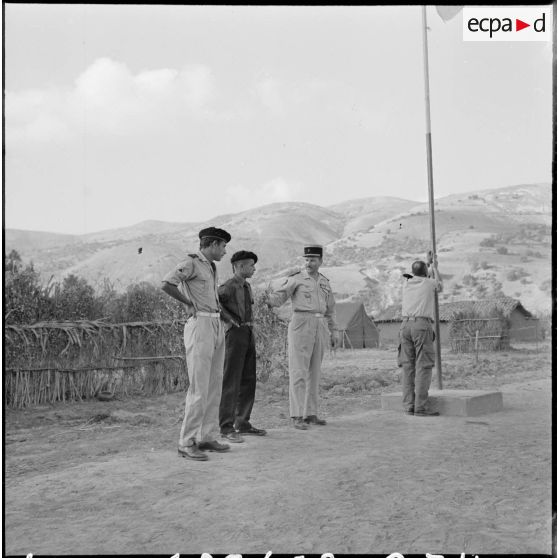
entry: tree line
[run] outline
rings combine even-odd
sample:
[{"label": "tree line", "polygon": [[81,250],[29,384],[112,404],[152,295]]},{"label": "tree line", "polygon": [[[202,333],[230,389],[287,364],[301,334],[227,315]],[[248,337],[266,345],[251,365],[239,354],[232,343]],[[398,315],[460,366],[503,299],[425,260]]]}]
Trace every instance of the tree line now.
[{"label": "tree line", "polygon": [[50,281],[44,286],[38,273],[32,263],[24,264],[19,253],[13,249],[4,259],[4,308],[5,324],[20,325],[40,322],[90,320],[104,319],[111,323],[162,321],[185,318],[184,311],[180,306],[154,285],[144,282],[129,285],[124,292],[118,292],[109,279],[105,279],[100,289],[95,290],[85,279],[72,274],[67,276],[60,282]]}]

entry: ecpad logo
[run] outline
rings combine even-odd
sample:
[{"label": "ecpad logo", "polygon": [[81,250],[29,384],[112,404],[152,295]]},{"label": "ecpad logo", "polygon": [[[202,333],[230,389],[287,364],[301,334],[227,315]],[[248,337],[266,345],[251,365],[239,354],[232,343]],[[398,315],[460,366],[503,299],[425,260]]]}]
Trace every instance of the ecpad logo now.
[{"label": "ecpad logo", "polygon": [[463,40],[468,41],[546,41],[552,39],[552,6],[521,8],[511,7],[485,8],[481,7],[463,8]]}]

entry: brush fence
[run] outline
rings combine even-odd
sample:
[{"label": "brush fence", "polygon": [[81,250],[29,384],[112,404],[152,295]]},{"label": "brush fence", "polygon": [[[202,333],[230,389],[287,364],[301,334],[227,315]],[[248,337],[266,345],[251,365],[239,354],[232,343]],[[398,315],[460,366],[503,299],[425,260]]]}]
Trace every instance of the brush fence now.
[{"label": "brush fence", "polygon": [[149,395],[184,390],[188,385],[182,336],[184,322],[162,322],[109,324],[102,321],[81,321],[77,322],[38,323],[26,326],[6,325],[4,330],[5,372],[4,381],[6,406],[16,408],[59,401],[81,400],[98,396],[102,392],[108,392],[117,397],[139,394]]},{"label": "brush fence", "polygon": [[491,305],[487,305],[483,311],[463,311],[457,312],[451,317],[449,328],[449,338],[453,352],[497,351],[510,349],[510,321],[502,312]]},{"label": "brush fence", "polygon": [[[59,401],[71,401],[97,397],[102,392],[108,392],[116,397],[159,394],[187,390],[188,381],[183,340],[184,320],[111,324],[99,321],[45,322],[29,325],[6,325],[4,330],[5,402],[8,407],[17,408]],[[286,342],[286,325],[258,299],[254,311],[258,380],[265,381],[274,371],[284,375],[287,371]]]}]

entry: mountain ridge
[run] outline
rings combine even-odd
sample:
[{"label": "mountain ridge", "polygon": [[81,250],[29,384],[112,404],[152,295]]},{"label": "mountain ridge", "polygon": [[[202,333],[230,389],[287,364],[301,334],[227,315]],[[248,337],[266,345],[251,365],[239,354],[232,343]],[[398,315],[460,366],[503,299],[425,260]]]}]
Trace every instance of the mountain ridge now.
[{"label": "mountain ridge", "polygon": [[[121,290],[132,282],[146,281],[156,284],[186,254],[198,249],[198,231],[205,226],[212,225],[227,229],[233,235],[225,257],[217,266],[222,280],[231,275],[230,257],[235,250],[248,249],[259,254],[258,271],[253,280],[254,286],[265,286],[284,271],[301,263],[302,245],[312,243],[323,244],[325,251],[323,271],[330,277],[337,297],[365,297],[368,309],[380,308],[394,301],[401,272],[412,260],[422,256],[430,246],[430,220],[427,203],[386,196],[379,196],[347,201],[325,207],[305,202],[278,202],[236,213],[225,214],[206,221],[183,223],[149,220],[129,226],[81,235],[70,235],[13,229],[5,229],[5,251],[17,250],[25,261],[32,261],[43,278],[59,280],[71,273],[82,276],[95,286],[100,286],[107,277]],[[480,284],[500,285],[505,295],[520,297],[530,309],[545,311],[551,304],[546,283],[551,277],[551,236],[552,200],[550,184],[523,184],[449,195],[435,200],[438,259],[442,270],[450,276],[445,292],[453,296],[474,295]],[[464,285],[463,281],[471,281],[471,275],[478,285]],[[522,277],[518,280],[510,279],[514,270]]]}]

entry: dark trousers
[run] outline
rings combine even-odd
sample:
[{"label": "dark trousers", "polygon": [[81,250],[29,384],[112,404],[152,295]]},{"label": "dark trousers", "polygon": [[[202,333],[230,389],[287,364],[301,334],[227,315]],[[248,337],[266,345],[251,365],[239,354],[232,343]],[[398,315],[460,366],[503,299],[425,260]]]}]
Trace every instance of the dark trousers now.
[{"label": "dark trousers", "polygon": [[425,319],[419,318],[415,321],[403,321],[400,331],[400,337],[401,351],[399,359],[403,370],[402,377],[403,405],[406,410],[423,411],[426,405],[432,376],[432,369],[434,365],[434,349],[433,342],[434,336],[431,323]]},{"label": "dark trousers", "polygon": [[219,425],[222,433],[248,425],[255,397],[256,385],[256,358],[255,339],[251,327],[247,326],[231,327],[226,333],[226,342],[222,392],[219,413]]}]

